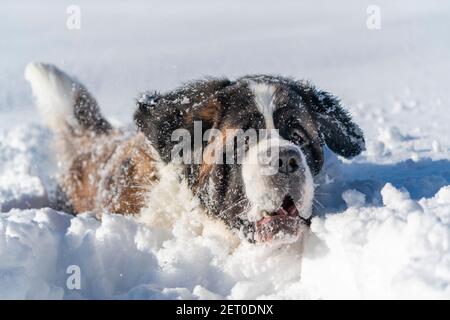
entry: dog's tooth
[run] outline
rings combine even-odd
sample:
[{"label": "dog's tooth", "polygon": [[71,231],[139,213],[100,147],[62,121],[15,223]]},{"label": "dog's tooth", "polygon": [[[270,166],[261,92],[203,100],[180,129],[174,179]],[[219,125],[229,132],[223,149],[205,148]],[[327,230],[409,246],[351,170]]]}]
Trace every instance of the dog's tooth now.
[{"label": "dog's tooth", "polygon": [[269,212],[265,210],[264,210],[261,212],[263,217],[270,217],[271,216]]}]

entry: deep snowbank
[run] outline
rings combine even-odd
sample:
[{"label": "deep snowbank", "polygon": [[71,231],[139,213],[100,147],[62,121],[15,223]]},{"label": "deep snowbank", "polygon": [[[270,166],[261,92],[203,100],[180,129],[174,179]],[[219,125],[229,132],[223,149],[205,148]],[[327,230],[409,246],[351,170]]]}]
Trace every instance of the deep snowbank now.
[{"label": "deep snowbank", "polygon": [[[10,209],[10,207],[34,207],[45,206],[50,198],[54,165],[43,147],[49,142],[49,134],[39,126],[19,127],[3,135],[0,140],[0,153],[3,158],[0,174],[0,207],[4,213],[0,213],[0,298],[212,298],[450,298],[450,187],[443,187],[432,197],[413,201],[407,191],[397,189],[388,183],[381,189],[379,205],[366,204],[366,194],[348,188],[342,197],[349,207],[343,213],[324,215],[313,220],[311,231],[303,241],[287,246],[257,246],[239,242],[218,224],[204,219],[195,201],[184,186],[177,183],[174,175],[167,171],[165,180],[150,196],[148,208],[139,219],[114,215],[105,215],[101,223],[87,213],[76,217],[49,209]],[[68,278],[67,267],[77,265],[81,272],[81,290],[69,290],[66,284]],[[47,170],[38,170],[45,163]]]}]

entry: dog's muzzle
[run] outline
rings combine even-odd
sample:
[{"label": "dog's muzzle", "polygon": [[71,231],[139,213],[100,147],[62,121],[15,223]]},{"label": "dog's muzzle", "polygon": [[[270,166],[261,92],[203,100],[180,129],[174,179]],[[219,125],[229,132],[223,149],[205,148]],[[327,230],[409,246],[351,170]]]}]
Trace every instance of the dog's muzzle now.
[{"label": "dog's muzzle", "polygon": [[309,226],[314,188],[311,173],[308,167],[304,156],[300,148],[291,144],[285,144],[279,148],[278,154],[272,159],[271,163],[276,162],[276,169],[273,174],[265,174],[266,170],[257,171],[255,167],[244,167],[244,170],[252,170],[247,175],[246,183],[248,196],[253,205],[254,220],[254,240],[258,242],[265,242],[280,239],[290,239],[298,236],[302,226]]}]

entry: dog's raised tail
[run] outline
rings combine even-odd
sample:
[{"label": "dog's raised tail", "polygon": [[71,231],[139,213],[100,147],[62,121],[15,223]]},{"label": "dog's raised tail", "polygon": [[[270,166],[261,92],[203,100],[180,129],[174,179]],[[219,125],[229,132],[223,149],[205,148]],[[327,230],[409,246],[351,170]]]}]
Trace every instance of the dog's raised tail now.
[{"label": "dog's raised tail", "polygon": [[98,134],[108,133],[112,127],[102,115],[95,99],[81,83],[74,78],[68,75],[53,65],[42,63],[33,62],[28,64],[25,70],[25,78],[30,84],[36,100],[37,106],[47,126],[58,135],[81,135],[87,132]]}]

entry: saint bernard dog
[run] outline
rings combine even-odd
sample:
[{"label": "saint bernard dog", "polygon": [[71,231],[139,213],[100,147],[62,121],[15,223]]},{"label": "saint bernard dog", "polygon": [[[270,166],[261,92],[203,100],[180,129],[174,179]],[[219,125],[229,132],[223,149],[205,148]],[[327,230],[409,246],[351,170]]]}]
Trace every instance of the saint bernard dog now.
[{"label": "saint bernard dog", "polygon": [[[215,155],[215,161],[182,161],[178,163],[180,179],[184,179],[195,197],[199,199],[205,213],[224,222],[231,230],[239,230],[250,242],[267,242],[287,236],[297,237],[302,226],[308,226],[313,213],[314,179],[321,171],[324,161],[324,147],[345,158],[351,158],[361,153],[365,147],[363,133],[333,95],[315,88],[311,83],[278,76],[262,75],[245,76],[234,81],[222,78],[211,78],[189,83],[168,93],[148,92],[137,98],[134,120],[138,130],[131,132],[115,128],[103,117],[95,99],[80,82],[52,65],[41,63],[31,63],[26,67],[25,76],[30,83],[39,109],[48,127],[54,132],[56,150],[61,168],[58,205],[75,214],[88,211],[97,213],[108,212],[124,214],[138,214],[146,204],[146,196],[160,179],[158,167],[162,163],[171,163],[179,140],[174,139],[174,133],[179,130],[201,139],[187,144],[192,154],[201,151],[203,160]],[[256,133],[256,143],[249,143],[250,139],[244,138],[242,148],[236,143],[231,153],[222,148],[211,153],[211,147],[219,141],[224,145],[237,140],[237,132],[250,132]],[[219,134],[221,138],[204,139],[207,132]],[[244,150],[242,161],[233,161],[239,152],[238,148]],[[270,162],[257,161],[263,153]],[[277,145],[276,152],[267,151],[271,145]],[[267,172],[268,166],[275,170]]]}]

